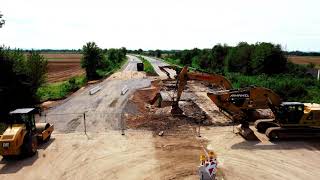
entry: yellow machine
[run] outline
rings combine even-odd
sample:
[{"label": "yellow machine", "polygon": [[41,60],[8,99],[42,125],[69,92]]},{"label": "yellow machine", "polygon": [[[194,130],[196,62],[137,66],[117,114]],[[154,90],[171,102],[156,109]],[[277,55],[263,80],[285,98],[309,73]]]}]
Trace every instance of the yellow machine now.
[{"label": "yellow machine", "polygon": [[27,156],[31,156],[35,154],[37,149],[38,142],[45,142],[49,140],[54,127],[48,123],[35,123],[35,118],[34,116],[35,112],[35,108],[26,108],[22,109],[17,109],[11,112],[10,113],[10,118],[7,122],[7,128],[1,136],[0,134],[0,154],[4,157],[20,155]]},{"label": "yellow machine", "polygon": [[259,132],[264,133],[271,139],[274,140],[288,138],[313,137],[320,137],[320,104],[311,103],[289,102],[284,102],[279,105],[281,106],[271,108],[275,115],[275,119],[259,120],[255,122],[255,126]]}]

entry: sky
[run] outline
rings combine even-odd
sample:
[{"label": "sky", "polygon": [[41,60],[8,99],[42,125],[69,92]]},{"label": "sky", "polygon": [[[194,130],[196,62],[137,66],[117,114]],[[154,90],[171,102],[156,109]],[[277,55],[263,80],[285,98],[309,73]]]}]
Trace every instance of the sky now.
[{"label": "sky", "polygon": [[284,50],[320,51],[320,15],[319,11],[320,1],[316,0],[111,0],[0,0],[0,10],[6,23],[0,30],[0,43],[12,48],[35,49],[49,48],[54,49],[80,49],[86,42],[94,41],[102,48],[116,48],[125,47],[129,49],[175,49],[210,48],[219,43],[233,46],[244,40],[249,43],[264,42],[270,42],[281,45]]}]

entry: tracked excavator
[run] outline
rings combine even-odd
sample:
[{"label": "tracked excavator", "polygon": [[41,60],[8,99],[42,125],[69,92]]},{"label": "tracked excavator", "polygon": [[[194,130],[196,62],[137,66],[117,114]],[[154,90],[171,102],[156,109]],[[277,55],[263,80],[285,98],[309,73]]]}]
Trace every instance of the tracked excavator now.
[{"label": "tracked excavator", "polygon": [[249,117],[250,111],[258,109],[271,109],[275,117],[274,119],[268,119],[258,120],[255,122],[255,126],[259,132],[265,133],[267,137],[274,140],[276,139],[292,137],[316,137],[320,136],[320,105],[313,103],[283,102],[278,94],[271,90],[263,87],[259,87],[251,86],[246,88],[236,89],[232,89],[231,83],[224,77],[220,75],[214,74],[213,75],[202,73],[188,72],[188,67],[184,67],[177,76],[177,95],[175,100],[172,104],[172,114],[178,114],[183,112],[178,105],[183,90],[186,85],[188,80],[199,80],[208,82],[216,86],[219,90],[212,93],[207,93],[208,97],[222,110],[228,113],[234,121],[240,123],[238,127],[240,134],[247,139],[249,139],[253,136],[253,132],[249,127],[250,115]]},{"label": "tracked excavator", "polygon": [[248,87],[248,88],[233,90],[222,91],[214,93],[207,93],[208,97],[221,109],[230,114],[234,120],[240,122],[239,131],[245,138],[249,138],[253,133],[249,126],[249,122],[250,120],[246,112],[253,109],[271,109],[275,117],[274,119],[263,119],[255,121],[254,125],[258,132],[265,133],[269,139],[274,140],[287,138],[314,137],[320,137],[320,104],[312,103],[290,102],[282,102],[280,98],[276,93],[269,89],[261,87],[252,87]]}]

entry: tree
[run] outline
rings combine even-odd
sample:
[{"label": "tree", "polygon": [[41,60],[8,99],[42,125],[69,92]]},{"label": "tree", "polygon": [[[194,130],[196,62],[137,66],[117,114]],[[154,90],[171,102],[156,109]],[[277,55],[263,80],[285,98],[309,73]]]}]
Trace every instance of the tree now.
[{"label": "tree", "polygon": [[11,50],[4,47],[0,47],[0,108],[1,110],[0,115],[0,119],[6,116],[10,110],[17,108],[33,106],[38,100],[36,93],[38,89],[42,84],[45,80],[45,76],[47,68],[47,61],[38,52],[32,51],[30,53],[26,58],[21,50]]},{"label": "tree", "polygon": [[269,74],[274,74],[284,72],[286,68],[287,60],[286,56],[285,55],[280,46],[281,45],[274,45],[270,43],[257,43],[254,48],[254,50],[251,57],[250,65],[251,73],[254,74],[264,73]]},{"label": "tree", "polygon": [[309,62],[307,66],[307,68],[312,68],[313,70],[316,66],[316,64],[312,62]]},{"label": "tree", "polygon": [[32,89],[31,89],[33,94],[35,94],[38,88],[44,83],[45,83],[46,78],[47,68],[48,63],[46,59],[41,55],[38,52],[32,51],[27,55],[26,63],[25,61],[25,66],[26,68],[24,73],[26,73],[29,78],[29,81],[31,85]]},{"label": "tree", "polygon": [[231,49],[226,59],[226,64],[228,71],[233,72],[239,72],[246,73],[251,70],[248,69],[248,65],[250,61],[252,50],[252,46],[245,42],[240,42],[237,46]]},{"label": "tree", "polygon": [[154,56],[160,58],[162,53],[161,50],[157,49],[156,51],[155,49]]},{"label": "tree", "polygon": [[3,17],[3,13],[2,15],[0,11],[0,28],[3,28],[1,27],[5,24],[5,20],[1,17]]},{"label": "tree", "polygon": [[83,56],[81,60],[81,64],[82,68],[85,68],[87,78],[90,80],[94,79],[99,78],[99,76],[96,71],[97,71],[99,67],[103,66],[102,62],[104,62],[106,63],[104,55],[102,49],[99,48],[95,43],[96,42],[89,42],[84,45],[82,49]]},{"label": "tree", "polygon": [[123,47],[120,49],[123,56],[125,56],[127,53],[127,49],[124,47]]},{"label": "tree", "polygon": [[212,48],[212,58],[213,58],[209,68],[212,70],[210,71],[214,71],[222,72],[225,63],[224,62],[228,53],[229,49],[230,48],[226,45],[223,46],[220,44],[216,45]]}]

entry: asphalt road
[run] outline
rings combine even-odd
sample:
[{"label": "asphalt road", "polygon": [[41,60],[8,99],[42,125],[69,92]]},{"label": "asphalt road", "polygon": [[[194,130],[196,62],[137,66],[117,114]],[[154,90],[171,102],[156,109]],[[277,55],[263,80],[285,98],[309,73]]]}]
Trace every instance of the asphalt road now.
[{"label": "asphalt road", "polygon": [[[159,66],[168,66],[170,65],[162,61],[158,60],[157,59],[145,56],[143,56],[144,58],[150,62],[154,69],[161,79],[166,79],[168,78],[166,74],[165,72],[164,74],[164,72],[160,70]],[[173,80],[176,74],[175,70],[170,69],[166,68],[167,72],[171,73],[170,74],[170,76]]]},{"label": "asphalt road", "polygon": [[123,70],[126,71],[137,71],[137,63],[141,62],[141,61],[140,59],[136,57],[131,55],[127,55],[128,59],[128,63],[125,69]]},{"label": "asphalt road", "polygon": [[[127,66],[120,71],[114,74],[100,83],[92,85],[80,90],[67,99],[61,104],[47,111],[45,116],[41,120],[54,124],[56,132],[62,132],[66,133],[77,132],[83,132],[85,129],[84,122],[85,122],[87,132],[103,132],[112,129],[121,129],[123,125],[122,120],[122,111],[129,97],[135,90],[140,88],[149,87],[151,84],[150,80],[146,78],[144,73],[136,71],[136,63],[140,61],[135,57],[129,55]],[[93,88],[98,86],[102,88],[94,95],[89,95],[89,91]],[[128,91],[124,94],[121,93],[124,88],[128,88]]]}]

